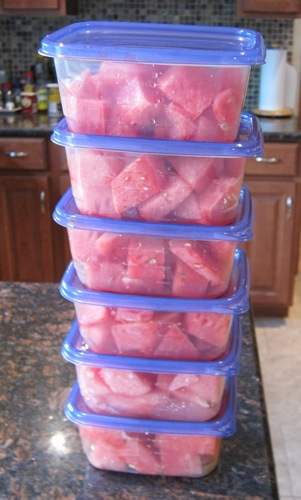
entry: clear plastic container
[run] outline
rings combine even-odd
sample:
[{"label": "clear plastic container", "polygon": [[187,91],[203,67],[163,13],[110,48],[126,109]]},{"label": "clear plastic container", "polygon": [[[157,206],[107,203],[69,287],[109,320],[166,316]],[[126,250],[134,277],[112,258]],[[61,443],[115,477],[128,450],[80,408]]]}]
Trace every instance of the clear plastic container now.
[{"label": "clear plastic container", "polygon": [[152,221],[164,221],[182,223],[212,225],[226,225],[232,223],[236,216],[240,193],[244,176],[247,157],[259,156],[263,154],[263,138],[258,119],[250,113],[242,113],[239,132],[235,143],[193,143],[149,139],[121,138],[70,133],[65,118],[55,127],[52,137],[53,142],[65,147],[73,195],[79,211],[84,214],[113,218]]},{"label": "clear plastic container", "polygon": [[[70,349],[68,338],[62,349],[62,353],[66,360],[76,365],[77,378],[81,394],[86,404],[93,412],[111,415],[117,415],[125,417],[185,421],[207,421],[215,418],[220,410],[222,400],[228,379],[237,375],[240,367],[240,345],[222,364],[218,361],[204,362],[165,360],[103,355],[94,353],[86,353],[84,349]],[[240,322],[238,318],[233,325],[233,335],[237,338],[241,339]]]},{"label": "clear plastic container", "polygon": [[80,282],[72,263],[68,267],[61,282],[60,289],[63,296],[73,303],[76,311],[77,323],[71,329],[65,345],[65,351],[69,347],[75,356],[74,346],[83,343],[87,355],[87,347],[92,352],[104,355],[114,355],[118,360],[120,356],[160,359],[202,361],[218,360],[220,364],[227,360],[236,344],[236,339],[233,340],[233,319],[249,310],[249,276],[245,257],[238,252],[235,258],[230,286],[227,295],[217,299],[190,300],[173,298],[166,304],[159,297],[125,296],[117,294],[113,297],[105,292],[88,291]]},{"label": "clear plastic container", "polygon": [[219,415],[209,422],[198,423],[194,422],[149,420],[128,418],[102,415],[91,412],[82,399],[77,383],[75,383],[65,407],[66,417],[78,426],[83,449],[90,463],[97,468],[107,470],[131,473],[172,476],[201,477],[213,471],[217,464],[219,459],[222,440],[233,435],[236,430],[236,379],[230,379],[227,386]]},{"label": "clear plastic container", "polygon": [[[208,370],[204,373],[205,369],[204,362],[199,362],[199,373],[178,373],[177,363],[174,363],[174,372],[166,373],[158,370],[149,358],[143,372],[132,369],[135,365],[130,358],[123,358],[123,364],[129,368],[115,368],[107,367],[102,355],[96,355],[95,365],[86,365],[83,351],[80,361],[76,366],[77,378],[82,396],[89,408],[96,413],[101,413],[109,415],[117,415],[125,417],[191,421],[203,422],[216,417],[220,409],[227,379],[226,373],[216,375]],[[161,365],[164,370],[164,364],[169,362],[161,360]]]},{"label": "clear plastic container", "polygon": [[239,242],[246,241],[252,238],[252,223],[253,219],[251,194],[245,186],[241,192],[237,218],[233,224],[228,226],[202,226],[134,221],[124,221],[81,215],[78,211],[70,190],[62,197],[55,210],[54,217],[56,222],[68,228],[68,233],[72,257],[80,280],[87,287],[94,290],[140,295],[198,298],[215,298],[225,293],[228,287],[236,249]]},{"label": "clear plastic container", "polygon": [[235,315],[231,324],[227,345],[222,356],[214,360],[205,360],[194,358],[191,360],[185,357],[185,352],[180,356],[176,357],[162,358],[161,356],[149,358],[143,352],[141,356],[134,353],[130,356],[121,354],[120,355],[112,354],[98,353],[90,349],[80,332],[78,323],[75,319],[64,341],[62,348],[62,355],[68,361],[74,364],[84,364],[88,366],[97,366],[98,364],[111,368],[129,369],[129,365],[132,370],[141,372],[150,370],[150,367],[157,372],[170,373],[186,373],[195,374],[200,373],[217,374],[225,374],[230,375],[238,373],[240,366],[241,340],[241,326],[239,316]]},{"label": "clear plastic container", "polygon": [[45,37],[41,43],[40,54],[54,58],[64,113],[71,131],[76,133],[198,141],[233,141],[237,134],[251,66],[264,63],[265,51],[263,39],[259,32],[238,28],[118,22],[83,22],[65,27]]}]

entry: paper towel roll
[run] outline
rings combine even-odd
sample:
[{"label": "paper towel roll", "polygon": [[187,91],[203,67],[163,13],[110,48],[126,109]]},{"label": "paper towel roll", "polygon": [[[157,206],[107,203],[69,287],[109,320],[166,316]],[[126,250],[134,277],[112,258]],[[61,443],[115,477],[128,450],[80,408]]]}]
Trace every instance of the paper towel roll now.
[{"label": "paper towel roll", "polygon": [[259,110],[274,111],[281,110],[285,107],[285,103],[286,95],[285,97],[286,77],[286,65],[287,53],[286,49],[272,48],[274,49],[267,49],[266,54],[266,64],[261,67],[261,72],[259,96]]}]

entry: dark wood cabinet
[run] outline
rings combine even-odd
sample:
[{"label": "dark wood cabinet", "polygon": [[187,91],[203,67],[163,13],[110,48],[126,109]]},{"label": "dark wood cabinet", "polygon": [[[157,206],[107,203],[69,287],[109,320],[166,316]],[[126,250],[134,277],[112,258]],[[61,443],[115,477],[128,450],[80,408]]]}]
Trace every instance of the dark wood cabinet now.
[{"label": "dark wood cabinet", "polygon": [[0,0],[0,14],[15,15],[57,15],[55,16],[64,15],[74,15],[78,14],[78,4],[77,0]]},{"label": "dark wood cabinet", "polygon": [[251,298],[254,309],[257,314],[271,314],[285,317],[292,302],[295,275],[297,268],[300,225],[299,215],[300,207],[300,200],[297,181],[299,154],[299,144],[267,143],[265,147],[265,156],[261,158],[248,160],[245,182],[252,194],[254,207],[254,238],[244,246],[249,259],[251,274]]},{"label": "dark wood cabinet", "polygon": [[0,257],[0,272],[1,280],[14,281],[54,282],[54,278],[51,217],[49,180],[46,174],[37,174],[33,176],[6,175],[0,176],[0,226],[1,234]]},{"label": "dark wood cabinet", "polygon": [[[59,273],[62,269],[60,240],[56,236],[57,229],[52,217],[54,207],[60,196],[57,179],[59,175],[61,165],[66,165],[65,149],[53,145],[48,137],[0,137],[0,231],[1,235],[0,256],[0,280],[19,281],[54,282],[59,280]],[[53,151],[59,151],[57,157],[53,155]],[[56,161],[61,155],[61,161]]]},{"label": "dark wood cabinet", "polygon": [[301,0],[236,0],[236,12],[237,16],[242,17],[275,18],[296,18],[301,17]]}]

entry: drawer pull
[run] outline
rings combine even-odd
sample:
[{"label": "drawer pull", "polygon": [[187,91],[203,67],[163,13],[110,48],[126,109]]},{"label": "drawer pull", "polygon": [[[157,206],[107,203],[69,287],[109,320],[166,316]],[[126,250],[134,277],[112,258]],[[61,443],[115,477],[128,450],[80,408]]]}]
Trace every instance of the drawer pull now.
[{"label": "drawer pull", "polygon": [[45,206],[46,196],[45,191],[41,191],[40,193],[40,197],[41,213],[44,214],[45,214]]},{"label": "drawer pull", "polygon": [[292,218],[293,210],[293,198],[291,196],[287,196],[286,201],[286,215],[288,219],[290,219]]},{"label": "drawer pull", "polygon": [[255,158],[256,162],[261,163],[266,163],[271,164],[280,163],[281,161],[281,160],[275,157],[257,157]]},{"label": "drawer pull", "polygon": [[28,152],[20,151],[11,151],[7,153],[8,156],[12,158],[23,158],[28,157]]}]

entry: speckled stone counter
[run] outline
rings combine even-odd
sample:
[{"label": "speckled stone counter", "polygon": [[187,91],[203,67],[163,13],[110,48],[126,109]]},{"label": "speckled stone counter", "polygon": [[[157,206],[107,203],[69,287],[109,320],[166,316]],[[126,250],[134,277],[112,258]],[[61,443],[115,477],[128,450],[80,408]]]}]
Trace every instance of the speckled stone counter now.
[{"label": "speckled stone counter", "polygon": [[0,113],[0,137],[40,137],[49,136],[57,122],[59,121],[60,117],[52,117],[45,113],[37,113],[32,115],[26,114],[22,114],[21,112],[13,113]]},{"label": "speckled stone counter", "polygon": [[73,306],[60,297],[57,284],[26,284],[1,282],[0,287],[1,394],[0,403],[0,500],[67,499],[78,500],[99,499],[138,500],[153,499],[160,500],[198,498],[221,500],[278,499],[276,482],[260,379],[258,370],[252,322],[248,314],[243,319],[244,336],[241,371],[238,378],[238,424],[236,434],[223,442],[221,457],[217,469],[207,477],[200,479],[177,478],[139,475],[100,471],[89,465],[82,451],[76,427],[65,418],[63,409],[75,376],[74,367],[63,360],[60,353],[61,345],[74,317]]}]

